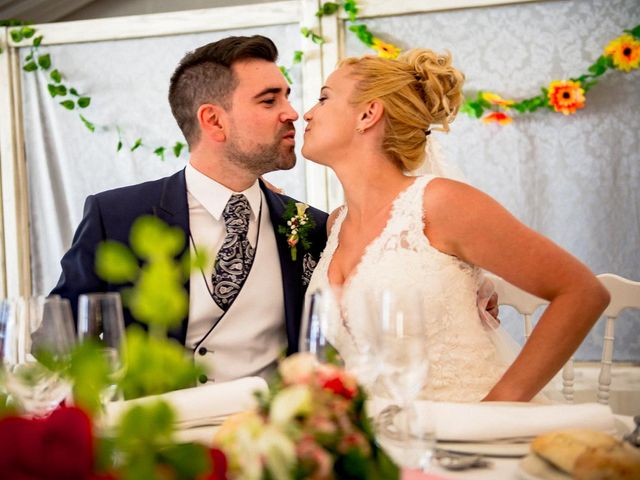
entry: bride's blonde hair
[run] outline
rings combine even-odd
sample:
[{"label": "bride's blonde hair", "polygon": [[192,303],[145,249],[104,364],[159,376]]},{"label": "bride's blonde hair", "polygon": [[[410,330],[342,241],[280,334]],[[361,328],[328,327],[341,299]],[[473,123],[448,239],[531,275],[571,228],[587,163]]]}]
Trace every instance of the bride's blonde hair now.
[{"label": "bride's blonde hair", "polygon": [[425,146],[428,134],[434,125],[440,125],[437,129],[448,131],[450,122],[454,119],[463,100],[462,87],[465,75],[452,66],[451,54],[441,55],[427,49],[411,49],[395,59],[386,59],[370,56],[343,59],[338,66],[350,66],[358,81],[354,89],[352,100],[354,104],[366,103],[376,99],[383,103],[385,114],[385,132],[382,145],[383,150],[404,170],[409,171],[417,169],[425,160]]}]

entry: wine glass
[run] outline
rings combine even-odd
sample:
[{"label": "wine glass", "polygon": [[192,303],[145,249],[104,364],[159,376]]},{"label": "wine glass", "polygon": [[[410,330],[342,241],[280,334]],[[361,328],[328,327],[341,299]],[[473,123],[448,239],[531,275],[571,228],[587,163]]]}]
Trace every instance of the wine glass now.
[{"label": "wine glass", "polygon": [[[377,328],[380,369],[379,373],[381,381],[395,403],[400,406],[399,414],[390,416],[400,434],[399,438],[403,446],[400,460],[405,466],[426,468],[431,452],[425,441],[432,433],[428,431],[427,418],[421,418],[415,407],[416,400],[426,384],[429,366],[427,347],[427,335],[422,298],[414,292],[399,292],[386,289],[381,292],[378,305]],[[423,450],[416,456],[414,450],[417,448]],[[389,421],[389,414],[384,420]]]},{"label": "wine glass", "polygon": [[109,402],[120,398],[117,385],[124,372],[120,352],[124,335],[124,322],[120,295],[116,292],[108,293],[94,293],[80,295],[78,302],[78,337],[81,342],[92,340],[100,345],[109,369],[109,385],[101,393],[101,400],[103,405]]},{"label": "wine glass", "polygon": [[340,363],[339,355],[329,339],[332,338],[331,334],[334,329],[335,323],[339,317],[339,307],[335,293],[330,287],[326,287],[313,292],[308,299],[302,321],[299,345],[299,351],[311,354],[319,364],[331,364]]},{"label": "wine glass", "polygon": [[65,377],[64,371],[68,364],[70,354],[74,344],[73,320],[69,301],[56,296],[46,298],[41,296],[28,298],[8,299],[0,301],[0,345],[5,387],[8,393],[19,403],[26,413],[36,417],[44,416],[57,407],[71,391],[71,384]]}]

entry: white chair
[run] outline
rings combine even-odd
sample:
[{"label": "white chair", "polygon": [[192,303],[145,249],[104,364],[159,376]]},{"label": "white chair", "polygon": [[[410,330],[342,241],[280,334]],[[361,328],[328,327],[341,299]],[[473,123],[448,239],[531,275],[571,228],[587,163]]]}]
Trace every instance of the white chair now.
[{"label": "white chair", "polygon": [[[611,368],[613,355],[614,333],[615,321],[622,310],[629,308],[640,309],[640,282],[632,281],[616,275],[607,273],[598,275],[599,279],[611,295],[611,301],[604,314],[607,318],[606,322],[597,395],[599,403],[608,404],[609,400],[611,379]],[[525,339],[528,339],[532,329],[531,317],[538,307],[548,304],[547,301],[519,289],[500,277],[490,274],[485,275],[494,283],[500,305],[509,305],[516,309],[523,317],[524,321]],[[575,377],[572,357],[563,368],[562,375],[563,382],[562,393],[567,403],[572,403],[574,399],[574,387]]]},{"label": "white chair", "polygon": [[623,309],[630,308],[640,309],[640,282],[629,280],[614,274],[607,273],[598,275],[598,278],[605,287],[609,291],[611,298],[609,305],[603,313],[606,317],[606,321],[601,362],[601,367],[598,382],[598,402],[604,404],[608,404],[609,402],[613,353],[615,321]]}]

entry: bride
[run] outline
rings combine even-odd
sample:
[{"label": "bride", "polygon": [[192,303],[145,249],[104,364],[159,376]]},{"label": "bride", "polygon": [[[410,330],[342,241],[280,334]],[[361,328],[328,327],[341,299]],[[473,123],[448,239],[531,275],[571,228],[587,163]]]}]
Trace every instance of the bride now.
[{"label": "bride", "polygon": [[[430,373],[421,397],[446,401],[473,401],[486,400],[527,401],[533,398],[572,355],[608,303],[608,293],[586,266],[546,238],[524,226],[493,199],[465,183],[429,175],[415,177],[407,174],[423,165],[432,128],[447,130],[461,103],[464,75],[451,65],[451,57],[416,48],[393,60],[370,56],[346,59],[328,78],[317,104],[305,114],[304,157],[334,170],[343,186],[346,202],[329,216],[327,246],[314,272],[308,293],[328,284],[342,288],[341,303],[343,318],[333,341],[347,363],[357,348],[357,341],[372,327],[362,309],[362,294],[391,288],[398,292],[408,292],[424,301]],[[480,320],[476,303],[482,268],[491,271],[515,285],[550,302],[521,352],[510,365],[505,363]]]}]

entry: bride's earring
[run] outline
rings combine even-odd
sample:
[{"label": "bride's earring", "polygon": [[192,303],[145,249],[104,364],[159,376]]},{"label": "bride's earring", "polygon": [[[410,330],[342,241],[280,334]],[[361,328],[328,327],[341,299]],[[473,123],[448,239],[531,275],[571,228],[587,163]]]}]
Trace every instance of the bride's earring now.
[{"label": "bride's earring", "polygon": [[356,127],[356,132],[360,134],[363,134],[365,132],[364,128],[360,127],[358,127],[357,129]]}]

